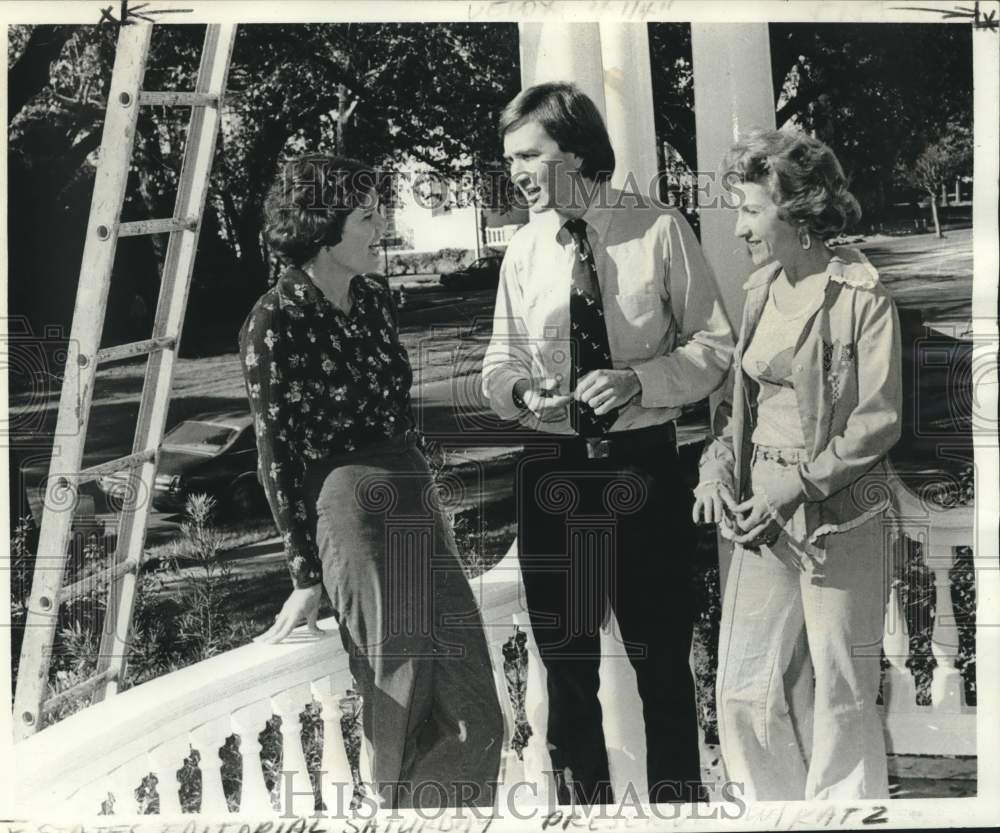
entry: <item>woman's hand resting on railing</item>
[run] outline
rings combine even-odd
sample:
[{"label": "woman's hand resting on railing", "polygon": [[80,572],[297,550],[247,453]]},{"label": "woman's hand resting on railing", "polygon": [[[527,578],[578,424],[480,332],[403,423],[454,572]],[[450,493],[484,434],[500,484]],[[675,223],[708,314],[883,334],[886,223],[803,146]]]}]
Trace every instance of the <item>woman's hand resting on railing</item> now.
[{"label": "woman's hand resting on railing", "polygon": [[269,630],[255,638],[255,642],[271,644],[281,641],[296,627],[303,622],[307,624],[310,635],[321,636],[326,633],[317,627],[317,621],[322,587],[321,583],[305,588],[295,588],[285,602],[274,623]]}]

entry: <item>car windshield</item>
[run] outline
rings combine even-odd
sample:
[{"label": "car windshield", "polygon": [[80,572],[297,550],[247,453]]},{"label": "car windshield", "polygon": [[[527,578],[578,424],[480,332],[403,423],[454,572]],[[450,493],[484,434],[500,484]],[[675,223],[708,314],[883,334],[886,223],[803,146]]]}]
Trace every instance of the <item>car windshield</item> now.
[{"label": "car windshield", "polygon": [[164,437],[163,445],[170,447],[181,447],[205,453],[212,453],[220,450],[230,443],[238,433],[237,428],[205,422],[195,421],[186,421],[181,423],[173,429]]}]

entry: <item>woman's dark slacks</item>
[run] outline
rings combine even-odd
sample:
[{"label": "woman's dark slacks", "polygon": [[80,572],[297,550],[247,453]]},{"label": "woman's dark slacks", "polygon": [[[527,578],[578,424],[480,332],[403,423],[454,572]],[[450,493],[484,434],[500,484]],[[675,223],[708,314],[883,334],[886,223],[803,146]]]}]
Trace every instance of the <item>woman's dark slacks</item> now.
[{"label": "woman's dark slacks", "polygon": [[503,737],[503,722],[482,622],[472,590],[461,569],[450,528],[443,517],[426,462],[412,439],[389,444],[388,450],[362,451],[310,465],[307,478],[310,507],[316,512],[317,540],[323,566],[323,581],[339,621],[341,635],[353,675],[364,698],[363,729],[371,743],[375,785],[389,807],[492,804]]}]

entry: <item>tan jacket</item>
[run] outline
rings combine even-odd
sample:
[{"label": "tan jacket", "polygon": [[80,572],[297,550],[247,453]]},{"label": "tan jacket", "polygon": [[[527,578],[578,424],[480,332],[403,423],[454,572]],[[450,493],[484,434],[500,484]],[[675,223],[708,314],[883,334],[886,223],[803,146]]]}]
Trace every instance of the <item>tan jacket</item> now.
[{"label": "tan jacket", "polygon": [[[902,396],[900,327],[894,303],[878,279],[877,271],[859,251],[837,248],[828,269],[823,301],[806,323],[797,343],[793,363],[794,384],[809,460],[789,469],[786,483],[766,495],[774,517],[783,524],[804,504],[808,544],[821,546],[820,536],[853,527],[892,505],[883,459],[900,437]],[[780,273],[780,264],[772,263],[754,272],[744,286],[747,291],[740,333],[725,399],[714,412],[713,439],[701,457],[699,488],[718,481],[727,484],[740,501],[749,496],[749,477],[758,386],[742,369],[742,355],[762,314],[772,281]]]}]

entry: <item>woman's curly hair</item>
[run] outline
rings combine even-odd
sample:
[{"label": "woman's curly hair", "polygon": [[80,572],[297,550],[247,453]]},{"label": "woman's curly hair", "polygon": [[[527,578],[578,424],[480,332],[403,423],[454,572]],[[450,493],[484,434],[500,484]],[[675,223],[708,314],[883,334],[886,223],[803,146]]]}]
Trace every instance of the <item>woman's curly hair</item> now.
[{"label": "woman's curly hair", "polygon": [[860,219],[861,210],[857,200],[850,192],[841,166],[832,150],[822,142],[802,132],[756,130],[749,133],[733,145],[726,157],[723,169],[726,175],[738,182],[756,183],[766,187],[778,208],[780,218],[793,225],[803,226],[820,238],[840,233]]},{"label": "woman's curly hair", "polygon": [[298,267],[310,260],[325,246],[333,246],[340,242],[345,220],[354,209],[373,205],[378,184],[374,170],[364,162],[351,158],[322,154],[312,154],[282,161],[264,204],[264,228],[269,244],[281,258]]}]

